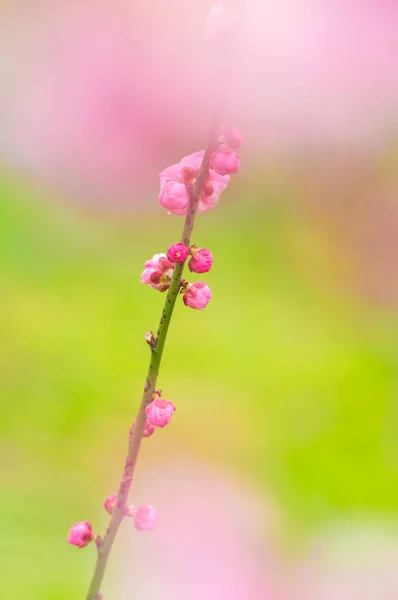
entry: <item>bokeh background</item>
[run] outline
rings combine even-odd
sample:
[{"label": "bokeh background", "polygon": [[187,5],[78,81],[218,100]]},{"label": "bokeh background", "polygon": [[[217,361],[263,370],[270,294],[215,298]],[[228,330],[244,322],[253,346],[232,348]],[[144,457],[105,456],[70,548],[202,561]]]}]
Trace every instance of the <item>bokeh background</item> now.
[{"label": "bokeh background", "polygon": [[[398,108],[398,8],[393,1],[310,1],[252,2],[245,3],[245,29],[225,103],[225,122],[245,131],[241,169],[213,211],[199,216],[193,242],[212,249],[216,264],[206,278],[214,293],[210,306],[201,313],[177,305],[167,344],[159,385],[178,408],[171,424],[144,443],[131,500],[155,504],[162,517],[157,533],[145,536],[125,524],[111,561],[104,588],[105,598],[276,600],[390,600],[398,595],[398,400]],[[158,203],[158,171],[205,145],[214,83],[219,76],[220,55],[203,40],[203,25],[210,3],[196,2],[42,2],[0,4],[0,159],[1,361],[2,534],[0,538],[3,594],[16,600],[64,600],[84,597],[94,560],[94,548],[79,551],[65,543],[71,522],[88,519],[101,534],[107,525],[102,500],[116,489],[125,454],[128,429],[138,407],[148,361],[144,332],[156,328],[164,297],[138,283],[144,261],[178,239],[183,221],[165,213]]]}]

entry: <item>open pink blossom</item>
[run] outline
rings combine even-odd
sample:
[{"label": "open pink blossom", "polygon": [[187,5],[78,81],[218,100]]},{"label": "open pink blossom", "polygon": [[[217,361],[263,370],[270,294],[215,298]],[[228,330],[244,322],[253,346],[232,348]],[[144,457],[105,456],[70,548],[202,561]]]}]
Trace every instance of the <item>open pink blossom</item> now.
[{"label": "open pink blossom", "polygon": [[147,415],[148,420],[153,426],[162,428],[166,426],[172,418],[173,414],[176,409],[174,405],[170,402],[166,400],[159,398],[155,398],[152,402],[148,404],[145,410]]},{"label": "open pink blossom", "polygon": [[84,547],[94,539],[95,535],[92,530],[92,527],[90,523],[86,521],[82,522],[78,522],[73,524],[69,533],[68,543],[78,546],[80,548]]},{"label": "open pink blossom", "polygon": [[189,248],[181,242],[174,244],[170,246],[167,252],[167,257],[171,262],[176,263],[184,263],[187,258],[189,254]]},{"label": "open pink blossom", "polygon": [[207,39],[215,39],[227,32],[236,20],[236,14],[228,7],[226,3],[221,0],[219,0],[214,4],[213,4],[207,16],[204,34]]},{"label": "open pink blossom", "polygon": [[159,520],[159,516],[156,510],[153,506],[147,504],[143,504],[138,506],[137,508],[131,508],[131,515],[135,521],[135,528],[140,531],[153,531],[156,527]]},{"label": "open pink blossom", "polygon": [[[160,204],[170,212],[177,215],[186,215],[189,203],[189,195],[187,189],[187,184],[194,185],[204,156],[204,150],[193,153],[183,158],[180,162],[166,168],[159,174],[160,180],[160,194],[159,198]],[[198,213],[204,212],[214,207],[230,180],[229,175],[221,175],[214,170],[210,169],[208,178],[204,185],[198,208]]]},{"label": "open pink blossom", "polygon": [[164,253],[154,254],[152,259],[146,261],[144,270],[141,275],[141,283],[149,285],[155,289],[163,292],[169,288],[174,266],[174,264],[170,262]]},{"label": "open pink blossom", "polygon": [[194,309],[203,310],[207,305],[212,296],[211,290],[210,289],[205,282],[200,281],[189,285],[183,297],[184,304]]},{"label": "open pink blossom", "polygon": [[240,159],[237,153],[232,148],[224,147],[219,149],[212,155],[211,162],[211,166],[218,174],[223,175],[232,174],[236,174],[238,171],[240,163]]},{"label": "open pink blossom", "polygon": [[213,259],[211,251],[205,248],[199,248],[194,250],[193,256],[191,258],[188,264],[188,266],[191,272],[200,273],[204,273],[209,271],[213,263]]}]

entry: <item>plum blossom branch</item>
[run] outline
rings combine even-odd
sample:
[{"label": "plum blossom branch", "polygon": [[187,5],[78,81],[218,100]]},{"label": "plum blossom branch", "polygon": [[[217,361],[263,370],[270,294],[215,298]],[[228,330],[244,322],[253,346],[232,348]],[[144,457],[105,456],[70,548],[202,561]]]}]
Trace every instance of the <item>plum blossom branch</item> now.
[{"label": "plum blossom branch", "polygon": [[[151,528],[148,524],[137,526],[137,510],[146,511],[145,507],[139,507],[131,515],[126,504],[144,432],[152,413],[152,424],[162,427],[168,422],[171,405],[171,415],[174,411],[174,405],[160,399],[160,394],[156,390],[156,385],[167,335],[175,304],[182,282],[184,262],[178,262],[174,265],[164,306],[161,316],[156,337],[150,337],[151,356],[140,407],[129,437],[128,452],[117,496],[112,498],[113,504],[111,518],[104,538],[97,541],[97,560],[94,573],[86,600],[94,600],[98,595],[111,549],[121,523],[126,516],[135,516],[137,529]],[[194,179],[186,184],[188,199],[186,207],[186,215],[180,245],[188,250],[194,225],[200,202],[205,202],[206,185],[211,178],[221,177],[209,167],[216,157],[217,149],[220,145],[220,121],[213,120],[209,142],[201,162],[198,173],[190,172],[190,177]],[[211,296],[211,292],[203,282],[199,282],[187,288],[183,303],[194,308],[204,308]],[[212,260],[210,251],[203,249],[198,250],[194,247],[192,260],[195,264],[190,266],[192,271],[205,272],[210,268]],[[161,268],[170,271],[167,257],[161,256],[157,262],[163,261]],[[153,287],[159,289],[162,273],[153,277]],[[172,196],[168,196],[168,201],[172,203]],[[180,254],[186,254],[180,247]],[[195,164],[198,159],[195,154]],[[163,285],[168,285],[164,280]],[[148,507],[149,511],[154,509]],[[164,414],[160,414],[163,409]]]},{"label": "plum blossom branch", "polygon": [[[143,437],[150,437],[157,428],[163,428],[171,419],[176,407],[170,402],[161,398],[161,393],[156,388],[164,348],[177,297],[181,291],[185,306],[201,310],[206,307],[212,295],[209,287],[202,281],[191,283],[182,278],[186,260],[191,255],[188,265],[190,272],[205,273],[210,270],[213,260],[211,251],[191,244],[191,238],[197,214],[213,208],[230,180],[230,174],[237,173],[239,166],[239,157],[237,151],[243,140],[242,134],[236,129],[221,130],[221,113],[219,104],[212,120],[207,148],[183,158],[180,162],[165,169],[160,173],[160,204],[173,214],[185,216],[180,242],[172,245],[166,254],[155,254],[152,259],[146,262],[140,281],[161,292],[167,292],[156,335],[151,332],[144,334],[151,352],[148,370],[138,414],[130,429],[127,455],[117,494],[110,494],[104,504],[105,509],[111,516],[106,532],[103,538],[93,532],[91,524],[86,521],[75,523],[70,530],[68,542],[81,548],[94,541],[97,548],[97,560],[86,600],[102,600],[103,596],[100,589],[111,550],[123,518],[130,517],[139,531],[149,531],[155,528],[159,518],[155,508],[149,505],[128,506],[127,501]],[[219,0],[210,12],[206,25],[208,37],[216,37],[218,31],[224,33],[236,18],[228,12],[225,4]]]}]

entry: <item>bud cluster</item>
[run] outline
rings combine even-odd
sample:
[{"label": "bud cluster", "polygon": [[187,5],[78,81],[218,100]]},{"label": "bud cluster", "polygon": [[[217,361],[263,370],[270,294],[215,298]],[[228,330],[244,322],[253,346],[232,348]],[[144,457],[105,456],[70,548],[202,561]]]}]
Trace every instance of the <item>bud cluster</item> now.
[{"label": "bud cluster", "polygon": [[[159,291],[164,292],[169,288],[175,265],[184,263],[190,257],[188,263],[188,267],[191,272],[198,273],[204,273],[209,271],[213,263],[213,259],[212,252],[205,248],[199,248],[194,245],[190,247],[181,242],[170,245],[166,255],[162,253],[155,254],[151,260],[146,261],[144,270],[141,275],[141,283],[146,284]],[[183,301],[186,306],[201,310],[206,307],[212,295],[209,287],[203,282],[190,283],[185,280],[181,288],[181,292],[184,293]],[[147,343],[152,347],[154,342],[150,332],[146,336]]]},{"label": "bud cluster", "polygon": [[[230,175],[238,172],[240,161],[237,151],[243,142],[243,134],[235,128],[221,130],[218,140],[218,144],[211,158],[210,167],[207,178],[202,188],[198,208],[198,214],[214,208],[230,180]],[[190,194],[196,182],[205,153],[206,151],[202,150],[181,158],[180,162],[166,168],[159,174],[160,180],[160,193],[159,200],[161,205],[171,213],[177,215],[185,215],[188,211]]]},{"label": "bud cluster", "polygon": [[[142,504],[137,507],[131,506],[125,508],[124,512],[125,516],[133,518],[135,528],[140,531],[153,531],[156,527],[159,520],[159,516],[156,510],[153,506],[146,504]],[[73,524],[69,533],[68,542],[80,548],[87,546],[91,541],[96,541],[98,546],[101,542],[100,538],[93,533],[91,524],[86,521]],[[112,515],[118,495],[112,494],[106,498],[104,504],[105,510]]]}]

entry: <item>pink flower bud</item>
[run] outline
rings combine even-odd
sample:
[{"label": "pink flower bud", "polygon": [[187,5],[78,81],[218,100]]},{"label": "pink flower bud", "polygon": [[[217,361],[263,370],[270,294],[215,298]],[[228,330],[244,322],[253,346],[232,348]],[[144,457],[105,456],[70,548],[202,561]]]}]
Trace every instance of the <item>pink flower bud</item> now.
[{"label": "pink flower bud", "polygon": [[236,150],[243,144],[243,133],[238,130],[239,129],[233,128],[229,128],[227,129],[223,129],[220,134],[219,141],[220,144]]},{"label": "pink flower bud", "polygon": [[189,201],[188,191],[184,182],[168,180],[161,191],[159,201],[162,206],[174,214],[185,214]]},{"label": "pink flower bud", "polygon": [[140,531],[153,531],[156,527],[158,523],[159,519],[158,513],[155,508],[147,504],[143,504],[132,510],[131,513],[135,521],[135,528]]},{"label": "pink flower bud", "polygon": [[149,285],[155,289],[163,292],[169,288],[172,275],[173,274],[174,264],[168,260],[167,256],[163,253],[155,254],[151,260],[145,262],[145,268],[141,275],[141,283]]},{"label": "pink flower bud", "polygon": [[151,424],[147,418],[146,424],[143,431],[143,437],[148,438],[146,437],[150,437],[153,434],[155,430],[155,426],[152,423]]},{"label": "pink flower bud", "polygon": [[206,21],[204,34],[207,39],[215,39],[228,31],[236,19],[236,15],[222,0],[218,0],[215,4],[213,4],[208,14]]},{"label": "pink flower bud", "polygon": [[212,296],[211,290],[210,289],[205,282],[200,281],[189,285],[183,297],[183,301],[185,305],[195,309],[201,310],[205,308]]},{"label": "pink flower bud", "polygon": [[200,273],[204,273],[209,271],[213,263],[213,259],[211,251],[205,248],[200,248],[195,250],[193,255],[188,264],[188,266],[191,272]]},{"label": "pink flower bud", "polygon": [[169,247],[167,254],[167,258],[174,263],[184,263],[189,253],[189,248],[180,242],[176,243]]},{"label": "pink flower bud", "polygon": [[233,149],[226,147],[222,147],[213,154],[211,160],[211,168],[215,170],[218,174],[222,175],[235,174],[238,172],[240,161],[238,154]]},{"label": "pink flower bud", "polygon": [[106,499],[104,503],[104,507],[107,512],[108,512],[111,516],[117,499],[117,495],[115,494],[110,494]]},{"label": "pink flower bud", "polygon": [[156,398],[150,403],[146,407],[146,413],[148,420],[153,426],[163,428],[168,424],[172,417],[175,410],[175,406],[169,401]]},{"label": "pink flower bud", "polygon": [[92,530],[92,526],[88,521],[82,522],[74,523],[69,533],[68,543],[75,545],[81,548],[85,546],[94,539],[95,535]]}]

